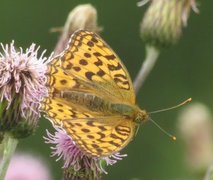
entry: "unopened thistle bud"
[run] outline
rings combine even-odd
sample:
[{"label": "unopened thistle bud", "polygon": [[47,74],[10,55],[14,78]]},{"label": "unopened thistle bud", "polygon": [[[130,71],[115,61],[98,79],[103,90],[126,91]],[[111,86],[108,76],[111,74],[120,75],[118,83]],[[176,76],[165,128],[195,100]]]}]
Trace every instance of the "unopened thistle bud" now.
[{"label": "unopened thistle bud", "polygon": [[82,4],[84,5],[79,5],[72,10],[69,14],[66,22],[63,28],[63,31],[59,41],[56,46],[55,50],[55,54],[59,54],[62,50],[63,51],[69,40],[72,33],[76,31],[76,30],[83,29],[89,30],[94,32],[98,32],[102,29],[97,25],[97,12],[95,8],[90,4]]},{"label": "unopened thistle bud", "polygon": [[39,58],[37,55],[39,48],[36,48],[34,43],[24,53],[23,49],[16,50],[13,41],[10,45],[2,46],[3,51],[0,55],[0,132],[12,134],[16,138],[20,138],[25,137],[31,134],[35,129],[37,125],[39,116],[39,112],[38,110],[41,99],[46,95],[47,91],[45,85],[45,76],[46,66],[44,62],[47,59],[43,57],[44,52]]},{"label": "unopened thistle bud", "polygon": [[88,29],[95,32],[99,32],[100,29],[97,24],[97,12],[95,8],[90,4],[84,4],[76,7],[71,11],[68,17],[68,19],[69,23],[66,23],[64,28],[68,30],[68,31],[72,33],[79,29]]},{"label": "unopened thistle bud", "polygon": [[[162,47],[172,45],[176,43],[179,39],[182,33],[182,30],[183,26],[186,26],[189,15],[191,8],[196,12],[198,12],[198,9],[196,8],[196,4],[195,0],[148,0],[152,2],[151,3],[141,23],[141,31],[142,37],[147,44],[153,45],[158,47]],[[142,1],[141,4],[145,2],[147,2],[147,0],[146,1]]]}]

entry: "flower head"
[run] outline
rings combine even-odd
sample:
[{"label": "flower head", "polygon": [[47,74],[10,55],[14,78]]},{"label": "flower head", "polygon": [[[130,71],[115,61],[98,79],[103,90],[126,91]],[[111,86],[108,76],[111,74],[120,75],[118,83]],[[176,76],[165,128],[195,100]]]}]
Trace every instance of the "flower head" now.
[{"label": "flower head", "polygon": [[91,157],[84,153],[81,149],[77,147],[75,143],[72,139],[62,128],[58,126],[54,126],[56,131],[55,134],[52,134],[47,131],[47,137],[45,137],[46,143],[52,144],[55,146],[51,148],[53,149],[52,156],[56,156],[60,157],[57,159],[59,159],[63,158],[64,162],[64,178],[67,179],[83,178],[94,177],[91,179],[99,179],[102,173],[106,173],[107,175],[107,172],[103,169],[101,164],[104,162],[108,165],[112,165],[116,163],[118,159],[119,160],[120,160],[127,155],[122,155],[118,153],[116,153],[113,155],[109,157],[97,158]]},{"label": "flower head", "polygon": [[43,97],[47,94],[47,90],[45,86],[45,82],[46,80],[45,76],[46,68],[45,62],[48,58],[43,57],[45,50],[39,58],[38,55],[39,46],[37,49],[34,43],[27,49],[24,52],[22,48],[16,50],[14,46],[14,41],[9,45],[5,46],[1,44],[3,51],[0,55],[0,110],[1,114],[0,121],[0,131],[7,132],[12,132],[13,135],[22,137],[30,134],[37,124],[39,116],[38,107],[39,109],[39,104]]},{"label": "flower head", "polygon": [[141,23],[141,33],[144,40],[149,44],[162,47],[163,46],[167,46],[176,43],[179,39],[181,35],[182,31],[182,27],[187,25],[187,21],[190,13],[191,8],[192,9],[196,12],[198,12],[198,11],[195,0],[144,0],[140,2],[139,1],[139,5],[143,5],[149,1],[151,1],[151,4],[148,9]]}]

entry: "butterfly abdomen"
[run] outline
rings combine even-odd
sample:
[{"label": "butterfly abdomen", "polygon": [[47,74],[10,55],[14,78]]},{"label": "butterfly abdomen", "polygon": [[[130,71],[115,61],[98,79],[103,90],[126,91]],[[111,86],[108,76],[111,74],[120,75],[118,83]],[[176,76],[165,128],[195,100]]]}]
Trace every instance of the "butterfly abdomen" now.
[{"label": "butterfly abdomen", "polygon": [[61,93],[61,97],[72,103],[80,105],[82,107],[94,112],[108,112],[109,110],[109,102],[103,99],[102,98],[90,93],[85,92],[69,91],[62,91]]},{"label": "butterfly abdomen", "polygon": [[98,112],[102,112],[108,114],[117,114],[131,118],[133,118],[136,113],[135,107],[132,106],[127,104],[119,103],[113,103],[103,98],[90,93],[84,92],[80,92],[74,91],[68,90],[70,91],[62,91],[61,93],[61,97],[66,99],[66,100],[75,104],[77,104],[91,111]]}]

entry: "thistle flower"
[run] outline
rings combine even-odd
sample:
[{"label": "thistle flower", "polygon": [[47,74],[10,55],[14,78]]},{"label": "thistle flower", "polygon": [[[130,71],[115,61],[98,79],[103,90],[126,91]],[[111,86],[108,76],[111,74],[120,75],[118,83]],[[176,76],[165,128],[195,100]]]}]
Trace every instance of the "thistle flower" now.
[{"label": "thistle flower", "polygon": [[111,165],[115,164],[118,160],[123,160],[121,159],[127,155],[122,155],[118,153],[116,153],[109,157],[97,158],[91,157],[86,154],[80,149],[77,147],[75,143],[69,135],[64,131],[62,127],[56,126],[54,126],[56,131],[53,135],[51,133],[47,131],[47,137],[44,137],[46,141],[46,143],[55,145],[51,148],[53,149],[52,156],[58,156],[58,160],[62,158],[63,158],[64,163],[63,167],[64,171],[64,175],[63,179],[66,180],[70,179],[74,180],[81,179],[97,179],[97,180],[101,178],[101,174],[103,173],[107,174],[107,173],[102,167],[102,163],[106,163],[106,165]]},{"label": "thistle flower", "polygon": [[148,9],[141,23],[141,33],[143,38],[146,43],[159,47],[162,47],[171,45],[177,42],[179,39],[182,33],[182,28],[187,25],[187,22],[190,12],[191,9],[198,13],[198,10],[196,6],[196,2],[195,0],[144,0],[139,3],[139,5],[142,5],[149,1],[151,1],[151,4]]},{"label": "thistle flower", "polygon": [[204,173],[209,165],[210,164],[212,163],[213,159],[213,140],[212,117],[209,109],[204,105],[200,103],[196,103],[189,105],[179,116],[178,120],[179,124],[179,130],[183,140],[185,144],[185,159],[187,167],[193,172],[198,174],[199,173]]},{"label": "thistle flower", "polygon": [[45,75],[46,67],[45,62],[48,58],[43,57],[45,50],[39,58],[38,55],[39,46],[37,49],[34,43],[24,52],[22,48],[16,50],[14,46],[14,41],[10,45],[5,46],[1,44],[3,51],[0,55],[0,129],[1,133],[4,132],[9,132],[16,138],[26,137],[32,133],[37,125],[39,116],[38,108],[41,100],[46,94],[47,90],[45,86]]},{"label": "thistle flower", "polygon": [[40,57],[37,57],[39,46],[37,49],[33,43],[28,50],[27,48],[24,53],[22,48],[16,50],[14,46],[14,41],[9,45],[4,46],[1,44],[3,51],[0,55],[0,131],[2,142],[3,150],[3,157],[0,163],[0,179],[4,179],[10,160],[12,156],[15,151],[19,138],[23,138],[30,135],[35,129],[37,125],[39,116],[39,112],[38,110],[40,102],[45,95],[47,94],[47,90],[45,86],[46,79],[45,76],[46,68],[45,61],[47,58],[43,57],[45,50]]}]

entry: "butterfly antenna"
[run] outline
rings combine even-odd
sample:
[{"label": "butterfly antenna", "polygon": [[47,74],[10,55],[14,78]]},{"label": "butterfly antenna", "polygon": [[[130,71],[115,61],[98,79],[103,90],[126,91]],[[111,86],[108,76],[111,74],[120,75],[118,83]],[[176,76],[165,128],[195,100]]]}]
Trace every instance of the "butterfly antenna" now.
[{"label": "butterfly antenna", "polygon": [[169,133],[157,124],[155,121],[150,118],[148,119],[156,126],[165,134],[168,136],[174,141],[176,140],[176,136],[173,135]]},{"label": "butterfly antenna", "polygon": [[174,109],[184,105],[192,101],[192,98],[188,98],[188,99],[184,101],[179,104],[172,107],[163,109],[150,112],[147,114],[152,114],[166,111]]}]

